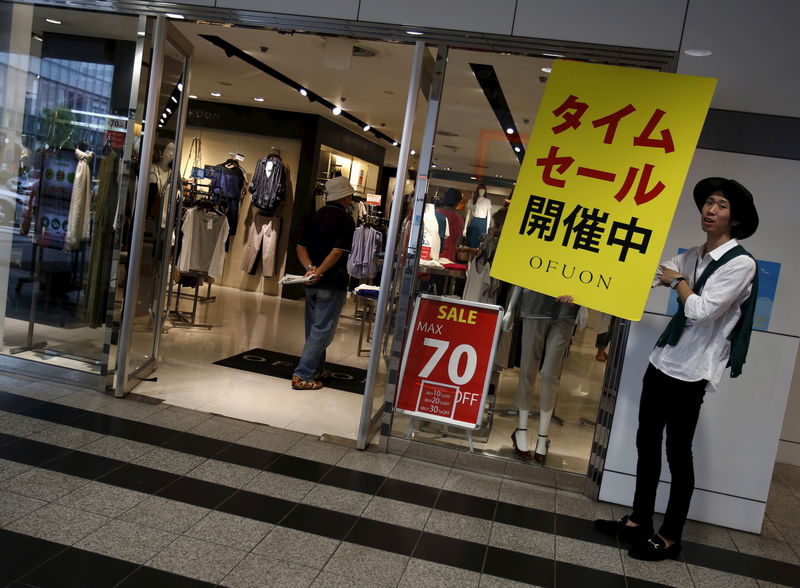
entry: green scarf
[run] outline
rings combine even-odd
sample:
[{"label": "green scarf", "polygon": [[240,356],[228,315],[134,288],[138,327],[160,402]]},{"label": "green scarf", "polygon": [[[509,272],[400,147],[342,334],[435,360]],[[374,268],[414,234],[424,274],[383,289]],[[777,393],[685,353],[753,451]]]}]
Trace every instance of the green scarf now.
[{"label": "green scarf", "polygon": [[[741,374],[749,346],[758,291],[758,268],[756,268],[750,295],[741,306],[741,315],[730,336],[731,348],[728,365],[731,369],[731,377],[735,378]],[[679,308],[657,341],[656,346],[675,345],[681,337],[686,321],[684,306],[679,299]],[[741,245],[737,245],[726,253],[719,259],[709,264],[693,287],[694,292],[699,295],[709,276],[718,268],[739,255],[746,255],[753,258]]]}]

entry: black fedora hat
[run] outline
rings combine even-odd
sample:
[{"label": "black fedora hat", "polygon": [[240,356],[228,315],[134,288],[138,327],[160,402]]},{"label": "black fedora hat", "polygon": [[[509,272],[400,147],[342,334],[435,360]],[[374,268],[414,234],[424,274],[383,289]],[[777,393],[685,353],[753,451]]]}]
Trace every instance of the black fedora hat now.
[{"label": "black fedora hat", "polygon": [[696,205],[700,211],[710,194],[720,191],[731,204],[732,216],[740,222],[735,228],[733,236],[740,240],[755,234],[759,224],[759,219],[752,195],[745,187],[735,180],[718,177],[710,177],[702,180],[695,186],[693,194]]}]

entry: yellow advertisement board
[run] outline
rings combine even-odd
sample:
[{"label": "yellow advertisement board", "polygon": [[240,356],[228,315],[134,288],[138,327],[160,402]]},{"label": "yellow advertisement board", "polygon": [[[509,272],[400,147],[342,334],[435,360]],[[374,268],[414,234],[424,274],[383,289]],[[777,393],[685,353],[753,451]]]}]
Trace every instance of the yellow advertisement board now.
[{"label": "yellow advertisement board", "polygon": [[640,320],[655,272],[716,83],[715,79],[569,61],[557,61],[553,67],[519,174],[491,270],[492,277],[553,296],[572,295],[576,303],[631,320]]}]

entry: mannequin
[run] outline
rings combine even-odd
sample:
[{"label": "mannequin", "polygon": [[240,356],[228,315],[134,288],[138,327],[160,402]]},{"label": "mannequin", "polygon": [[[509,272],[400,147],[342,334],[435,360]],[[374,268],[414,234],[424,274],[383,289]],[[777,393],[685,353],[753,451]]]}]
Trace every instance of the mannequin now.
[{"label": "mannequin", "polygon": [[485,185],[479,184],[476,189],[469,212],[469,217],[465,227],[465,234],[468,247],[476,248],[479,247],[481,241],[489,229],[492,210],[492,204],[490,199],[486,195],[487,191]]},{"label": "mannequin", "polygon": [[171,171],[175,152],[175,146],[173,142],[170,142],[164,147],[158,160],[151,164],[149,175],[149,181],[150,185],[148,196],[147,217],[154,218],[162,214],[162,191]]},{"label": "mannequin", "polygon": [[443,220],[442,214],[437,213],[433,203],[426,203],[423,216],[423,243],[422,247],[430,247],[430,255],[429,259],[434,260],[439,259],[441,253],[442,237],[441,223],[440,216]]},{"label": "mannequin", "polygon": [[[503,330],[510,330],[513,323],[515,308],[519,305],[519,314],[523,321],[521,366],[518,388],[515,401],[519,410],[519,425],[511,435],[515,454],[525,460],[533,460],[544,464],[549,448],[549,428],[557,397],[562,366],[567,346],[571,338],[580,306],[572,304],[573,298],[567,295],[555,298],[516,286],[503,319]],[[539,428],[533,456],[530,451],[527,429],[531,401],[536,382],[537,373],[541,375],[539,414]]]}]

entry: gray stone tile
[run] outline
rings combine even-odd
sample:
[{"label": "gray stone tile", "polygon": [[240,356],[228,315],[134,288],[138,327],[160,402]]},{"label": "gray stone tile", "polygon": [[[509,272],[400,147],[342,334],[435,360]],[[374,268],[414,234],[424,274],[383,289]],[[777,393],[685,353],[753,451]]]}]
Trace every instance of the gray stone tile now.
[{"label": "gray stone tile", "polygon": [[737,549],[727,529],[713,525],[694,521],[687,521],[683,530],[682,540],[733,550]]},{"label": "gray stone tile", "polygon": [[556,500],[555,489],[516,481],[517,480],[504,479],[500,490],[499,501],[529,508],[534,508],[551,512],[555,512],[555,504]]},{"label": "gray stone tile", "polygon": [[24,380],[25,383],[13,390],[13,393],[45,401],[49,401],[64,395],[71,394],[79,389],[73,387],[50,382],[34,381],[30,381]]},{"label": "gray stone tile", "polygon": [[232,487],[240,488],[261,473],[261,470],[212,459],[211,458],[199,465],[188,474],[191,477]]},{"label": "gray stone tile", "polygon": [[797,495],[800,490],[800,467],[782,463],[775,463],[773,476],[779,479]]},{"label": "gray stone tile", "polygon": [[4,481],[19,475],[20,474],[31,469],[31,466],[3,459],[0,459],[0,483]]},{"label": "gray stone tile", "polygon": [[736,588],[757,587],[759,584],[755,579],[727,573],[712,569],[689,564],[688,567],[691,577],[694,583],[695,588],[717,588],[721,586],[728,588]]},{"label": "gray stone tile", "polygon": [[0,420],[0,433],[22,437],[29,437],[29,436],[45,430],[53,426],[50,422],[21,415],[8,413],[3,413],[4,415]]},{"label": "gray stone tile", "polygon": [[335,487],[318,484],[302,499],[302,503],[359,516],[373,497],[368,494],[343,489]]},{"label": "gray stone tile", "polygon": [[280,588],[304,588],[310,586],[318,574],[317,570],[286,561],[277,560],[254,554],[248,554],[224,579],[222,584],[231,588],[259,588],[266,586]]},{"label": "gray stone tile", "polygon": [[623,567],[619,548],[582,541],[557,535],[555,551],[556,560],[617,574],[623,574]]},{"label": "gray stone tile", "polygon": [[307,567],[319,570],[325,566],[341,542],[335,539],[278,526],[254,548],[252,552],[268,557],[300,564]]},{"label": "gray stone tile", "polygon": [[506,460],[498,458],[492,458],[487,456],[466,451],[459,451],[457,454],[452,466],[455,469],[470,471],[489,476],[496,477],[503,477],[506,467]]},{"label": "gray stone tile", "polygon": [[555,558],[555,534],[547,533],[495,522],[492,526],[489,545],[500,548],[550,559]]},{"label": "gray stone tile", "polygon": [[132,461],[148,452],[152,451],[153,446],[151,445],[118,437],[110,436],[105,436],[97,440],[82,447],[81,451],[127,462]]},{"label": "gray stone tile", "polygon": [[391,478],[424,485],[436,488],[441,488],[444,484],[451,470],[450,466],[428,463],[414,459],[403,457],[397,463],[394,468],[388,476]]},{"label": "gray stone tile", "polygon": [[261,449],[282,453],[287,451],[294,445],[305,438],[305,434],[262,426],[257,427],[238,440],[237,443]]},{"label": "gray stone tile", "polygon": [[309,481],[270,472],[263,472],[244,485],[244,489],[261,494],[298,502],[302,500],[317,484]]},{"label": "gray stone tile", "polygon": [[184,475],[195,468],[206,460],[206,458],[159,447],[152,450],[132,460],[132,463],[180,475]]},{"label": "gray stone tile", "polygon": [[337,464],[337,466],[350,469],[382,476],[387,476],[392,470],[400,459],[398,456],[371,450],[362,451],[351,449]]},{"label": "gray stone tile", "polygon": [[108,517],[56,504],[49,504],[38,509],[8,525],[7,528],[14,531],[67,545],[71,545],[94,531],[109,521]]},{"label": "gray stone tile", "polygon": [[570,472],[556,471],[556,489],[582,494],[585,490],[587,482],[586,476],[573,473]]},{"label": "gray stone tile", "polygon": [[485,588],[530,588],[531,585],[518,582],[486,574],[481,574],[480,587]]},{"label": "gray stone tile", "polygon": [[361,516],[370,519],[402,526],[418,530],[422,530],[425,526],[432,511],[430,508],[376,496],[370,502],[364,511]]},{"label": "gray stone tile", "polygon": [[392,437],[387,440],[387,449],[389,453],[400,456],[404,455],[411,442],[408,440],[395,437]]},{"label": "gray stone tile", "polygon": [[556,490],[556,512],[558,513],[590,520],[599,519],[608,519],[612,518],[612,512],[610,504],[603,502],[598,502],[586,497],[571,492]]},{"label": "gray stone tile", "polygon": [[333,465],[340,461],[344,455],[348,453],[349,449],[345,447],[320,441],[315,438],[307,437],[293,445],[290,449],[286,451],[286,454]]},{"label": "gray stone tile", "polygon": [[128,522],[179,534],[183,533],[193,526],[209,513],[209,509],[199,507],[155,496],[152,496],[124,513],[119,518]]},{"label": "gray stone tile", "polygon": [[429,533],[433,533],[464,540],[482,543],[486,543],[489,538],[492,525],[491,521],[434,509],[431,513],[424,530]]},{"label": "gray stone tile", "polygon": [[255,428],[255,424],[216,415],[202,422],[190,429],[191,433],[231,442],[236,442]]},{"label": "gray stone tile", "polygon": [[541,467],[537,465],[527,464],[512,462],[508,462],[506,465],[505,477],[513,480],[542,486],[552,488],[556,488],[556,471],[550,468]]},{"label": "gray stone tile", "polygon": [[397,554],[362,546],[342,542],[323,570],[347,578],[356,578],[369,585],[382,586],[396,586],[400,579],[410,558]]},{"label": "gray stone tile", "polygon": [[79,389],[69,394],[57,397],[51,401],[55,403],[89,410],[96,410],[101,407],[115,401],[115,397],[98,392]]},{"label": "gray stone tile", "polygon": [[762,522],[761,537],[767,539],[774,539],[782,541],[785,541],[785,539],[781,533],[780,533],[775,525],[769,518],[770,517],[765,516]]},{"label": "gray stone tile", "polygon": [[72,449],[78,449],[103,437],[102,434],[59,424],[56,424],[46,429],[30,435],[30,439],[44,443]]},{"label": "gray stone tile", "polygon": [[148,498],[147,494],[98,482],[90,482],[90,483],[58,499],[59,504],[92,512],[110,517],[116,517]]},{"label": "gray stone tile", "polygon": [[167,406],[164,409],[142,419],[143,422],[179,431],[186,431],[213,417],[208,413],[191,410],[175,406]]},{"label": "gray stone tile", "polygon": [[494,500],[498,498],[500,489],[502,482],[502,478],[496,478],[474,473],[451,470],[445,483],[443,489],[447,490]]},{"label": "gray stone tile", "polygon": [[361,588],[379,586],[379,584],[370,584],[359,578],[346,577],[341,575],[330,572],[323,571],[320,572],[312,585],[312,588]]},{"label": "gray stone tile", "polygon": [[185,535],[205,541],[249,552],[273,529],[274,525],[218,511],[213,511],[184,533]]},{"label": "gray stone tile", "polygon": [[151,567],[208,582],[218,583],[244,558],[246,552],[202,541],[188,537],[179,537],[146,564]]},{"label": "gray stone tile", "polygon": [[440,447],[419,442],[410,443],[404,454],[405,458],[420,460],[448,467],[452,466],[457,456],[457,451],[452,449]]},{"label": "gray stone tile", "polygon": [[131,420],[139,421],[152,416],[166,409],[166,405],[160,403],[154,404],[121,398],[115,398],[114,402],[106,404],[96,409],[96,412]]},{"label": "gray stone tile", "polygon": [[622,556],[622,563],[625,575],[631,577],[669,586],[680,588],[684,588],[688,586],[692,586],[692,579],[687,566],[685,562],[674,560],[664,560],[655,565],[651,562],[634,559],[625,553]]},{"label": "gray stone tile", "polygon": [[65,474],[34,468],[32,468],[4,482],[2,488],[15,493],[51,502],[87,484],[88,480]]},{"label": "gray stone tile", "polygon": [[13,493],[0,490],[0,526],[6,525],[48,504],[46,501],[41,500]]},{"label": "gray stone tile", "polygon": [[748,554],[794,564],[800,564],[800,560],[794,552],[790,545],[781,540],[767,539],[757,535],[736,531],[731,531],[730,534],[738,550]]},{"label": "gray stone tile", "polygon": [[481,574],[467,570],[423,560],[411,558],[398,585],[401,588],[416,588],[420,586],[442,588],[478,588]]},{"label": "gray stone tile", "polygon": [[0,390],[14,393],[18,389],[33,382],[34,380],[15,374],[8,372],[2,372],[0,375]]},{"label": "gray stone tile", "polygon": [[128,561],[143,564],[164,549],[176,539],[178,535],[152,528],[138,525],[120,520],[112,520],[105,525],[76,543],[76,547],[93,552]]}]

